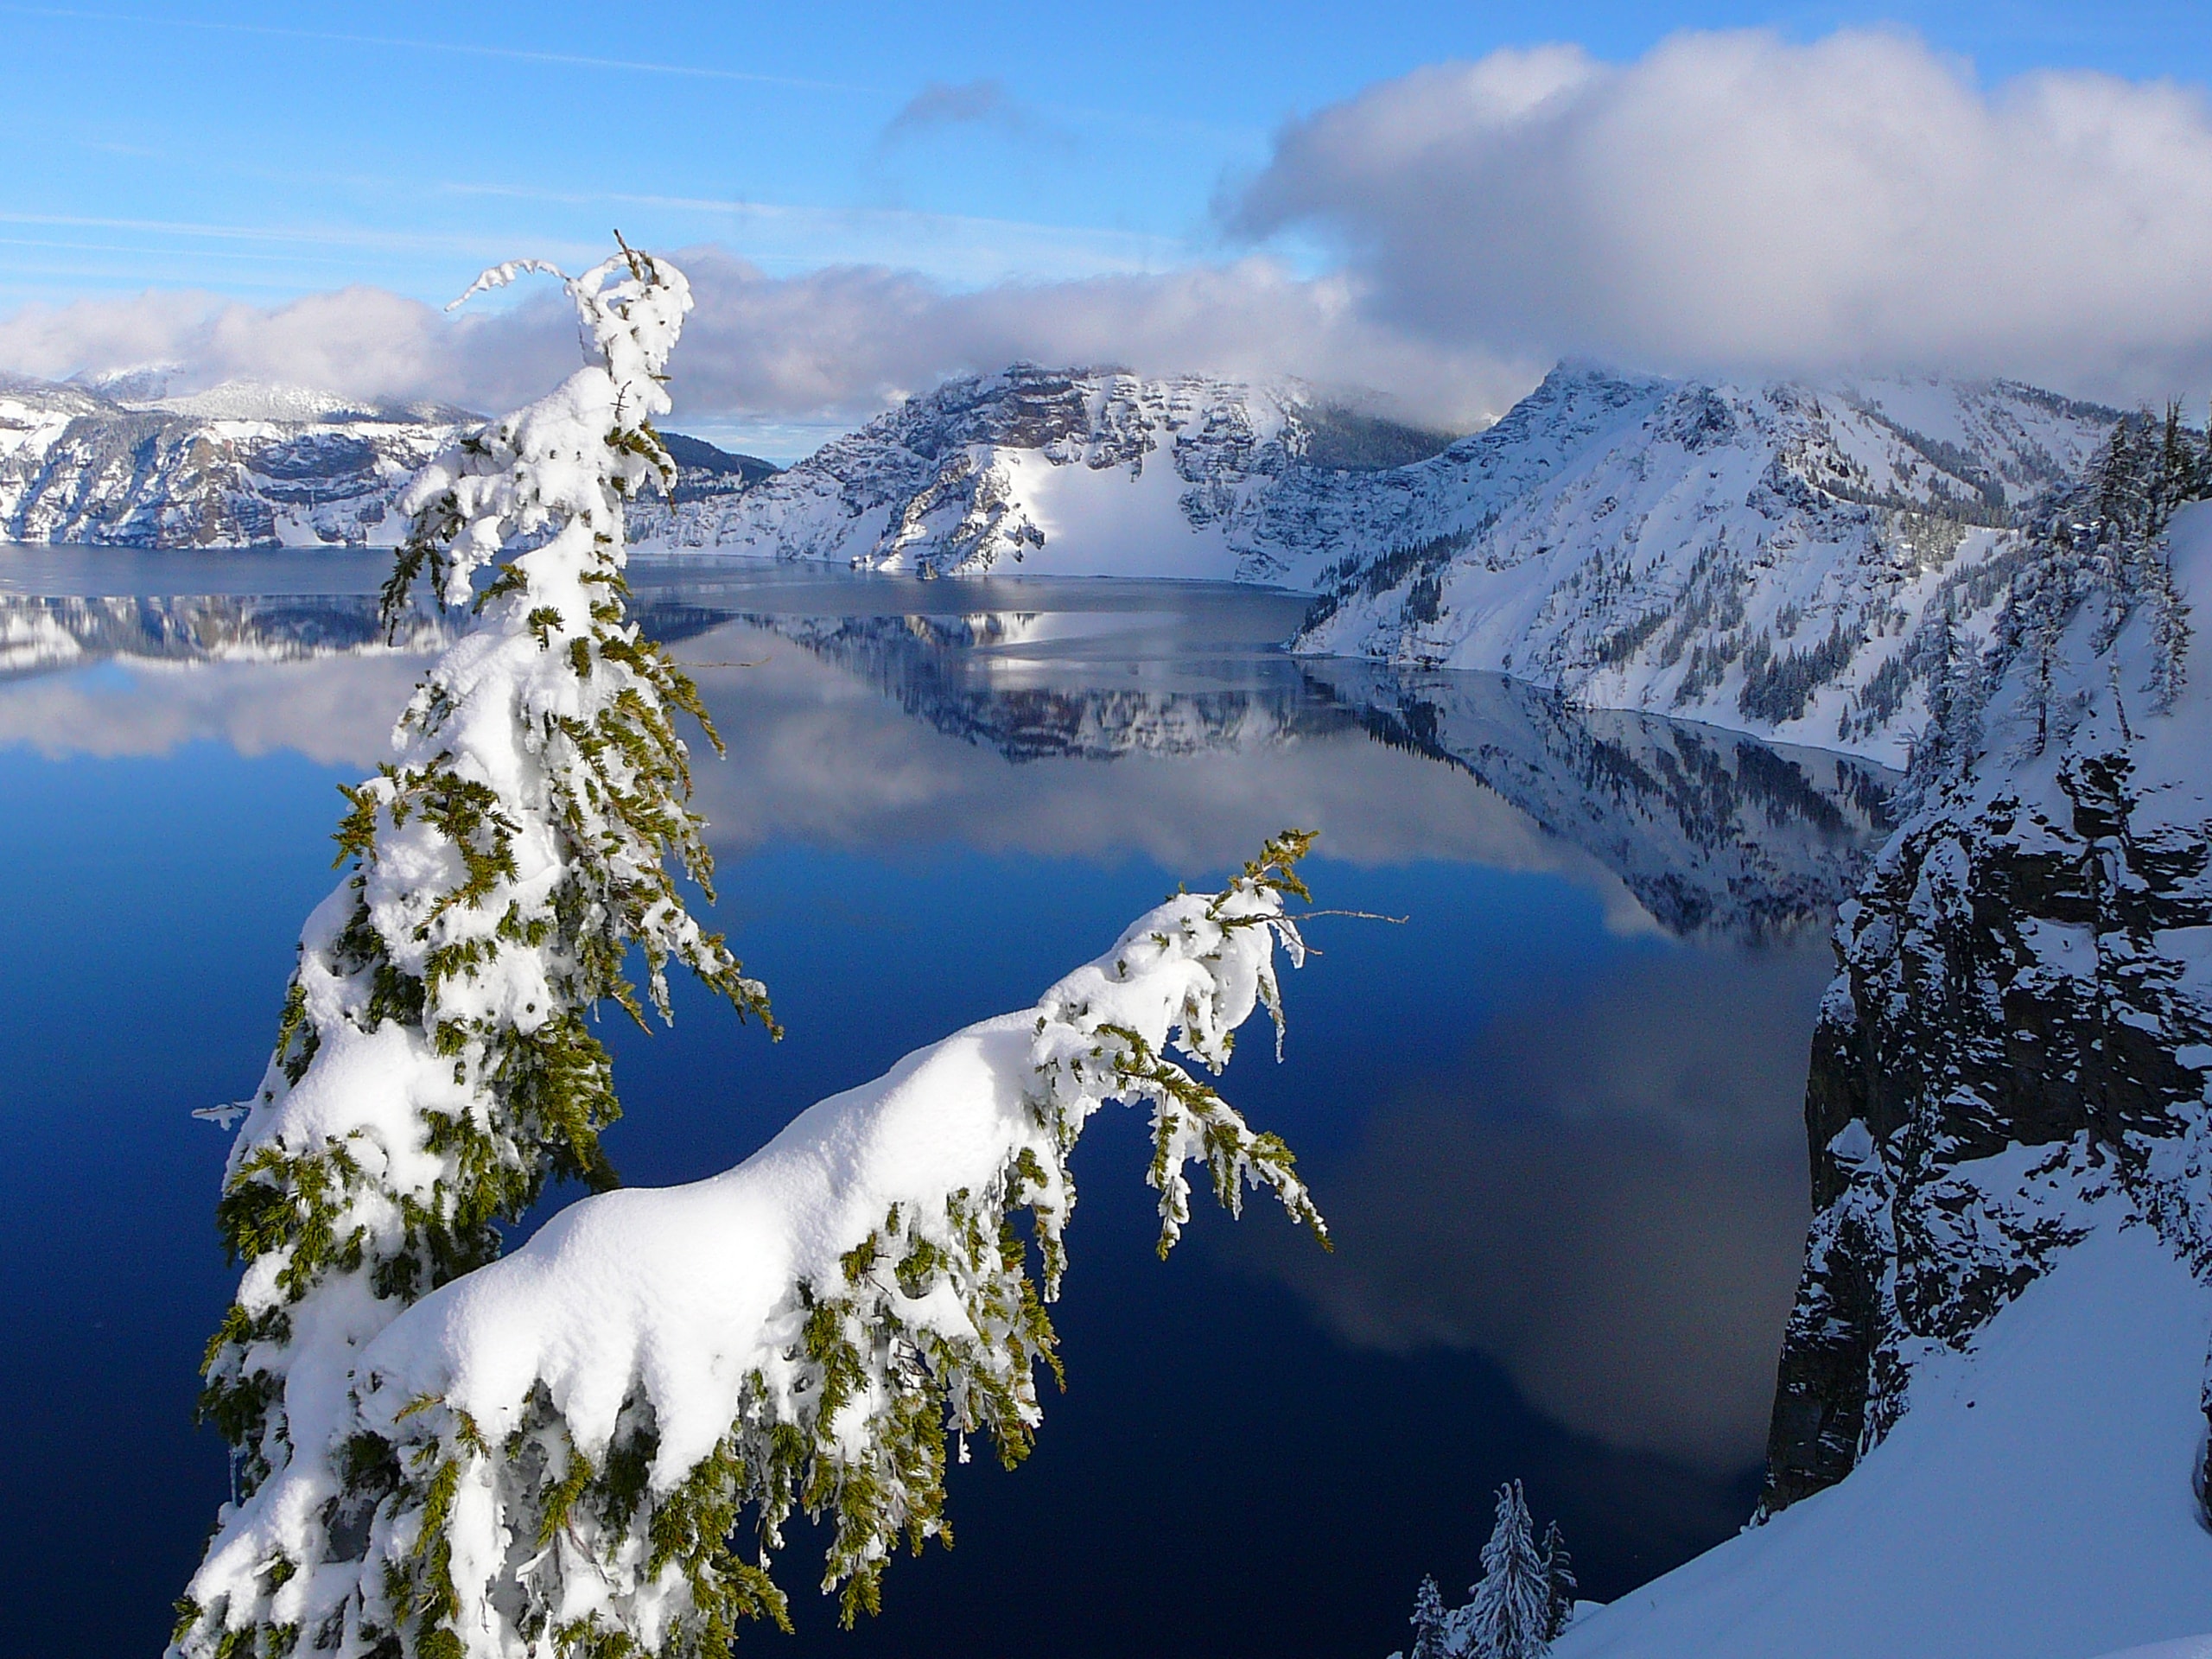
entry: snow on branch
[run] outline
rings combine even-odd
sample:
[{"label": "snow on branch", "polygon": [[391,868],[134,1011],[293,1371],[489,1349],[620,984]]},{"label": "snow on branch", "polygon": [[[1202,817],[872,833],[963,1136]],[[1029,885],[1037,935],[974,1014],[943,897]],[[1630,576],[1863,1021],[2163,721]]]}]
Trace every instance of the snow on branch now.
[{"label": "snow on branch", "polygon": [[[1170,1054],[1217,1073],[1256,1007],[1281,1020],[1274,951],[1302,962],[1303,941],[1284,906],[1311,836],[1287,832],[1218,893],[1173,897],[1025,1010],[980,1022],[906,1057],[880,1079],[817,1103],[737,1168],[688,1186],[609,1192],[578,1202],[517,1252],[446,1286],[385,1326],[345,1375],[327,1374],[314,1421],[348,1476],[327,1530],[302,1524],[331,1496],[288,1472],[228,1516],[192,1592],[209,1630],[278,1627],[299,1633],[302,1651],[486,1659],[519,1656],[721,1653],[744,1618],[785,1618],[768,1562],[794,1510],[831,1521],[823,1590],[841,1589],[845,1619],[878,1605],[880,1575],[893,1547],[943,1534],[947,1433],[989,1433],[1009,1466],[1024,1455],[1041,1417],[1035,1367],[1058,1369],[1045,1304],[1058,1294],[1074,1192],[1068,1157],[1091,1115],[1110,1099],[1150,1106],[1164,1251],[1188,1217],[1185,1165],[1199,1160],[1232,1210],[1245,1186],[1265,1187],[1326,1241],[1322,1222],[1281,1141],[1261,1133]],[[759,1541],[749,1560],[732,1541],[747,1516]]]}]

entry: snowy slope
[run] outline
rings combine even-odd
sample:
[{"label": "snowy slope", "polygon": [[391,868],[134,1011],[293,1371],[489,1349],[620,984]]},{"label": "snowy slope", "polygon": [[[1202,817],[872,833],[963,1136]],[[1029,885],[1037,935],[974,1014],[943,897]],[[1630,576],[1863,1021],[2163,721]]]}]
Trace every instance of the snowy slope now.
[{"label": "snowy slope", "polygon": [[2188,1478],[2205,1432],[2197,1398],[2212,1323],[2212,1295],[2147,1228],[2122,1229],[2115,1212],[1992,1321],[1969,1355],[1928,1368],[1912,1411],[1845,1483],[1803,1502],[1577,1624],[1553,1648],[1555,1659],[2078,1659],[2212,1628],[2212,1544]]},{"label": "snowy slope", "polygon": [[1919,624],[1935,610],[1986,614],[2002,587],[2003,528],[2043,488],[2078,475],[2118,416],[2011,383],[1895,382],[1827,389],[1645,380],[1563,365],[1501,423],[1408,474],[1402,516],[1378,543],[1357,545],[1323,572],[1324,595],[1298,645],[1306,652],[1511,673],[1599,708],[1647,709],[1898,763],[1926,712],[1917,669]]},{"label": "snowy slope", "polygon": [[2134,507],[2110,512],[2091,488],[2061,500],[2038,527],[1986,654],[1957,656],[1941,682],[1942,720],[1913,776],[1918,803],[1839,920],[1840,975],[1822,1005],[1807,1096],[1815,1206],[1801,1290],[1783,1339],[1762,1525],[1578,1625],[1556,1649],[1561,1656],[1777,1654],[2080,1658],[2212,1630],[2212,1539],[2204,1512],[2206,1345],[2212,1319],[2212,673],[2188,653],[2187,606],[2212,594],[2212,505],[2183,507],[2166,534]]}]

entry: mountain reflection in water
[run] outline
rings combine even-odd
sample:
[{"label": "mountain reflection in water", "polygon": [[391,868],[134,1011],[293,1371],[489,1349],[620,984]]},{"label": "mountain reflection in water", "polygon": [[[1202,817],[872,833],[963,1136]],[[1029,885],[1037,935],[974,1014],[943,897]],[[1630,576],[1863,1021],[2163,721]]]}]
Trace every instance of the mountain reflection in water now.
[{"label": "mountain reflection in water", "polygon": [[[1083,1653],[1388,1652],[1421,1572],[1464,1586],[1487,1527],[1483,1488],[1515,1474],[1566,1528],[1592,1593],[1615,1595],[1732,1531],[1745,1513],[1807,1211],[1800,1100],[1829,917],[1880,831],[1888,777],[1859,763],[1644,716],[1573,710],[1510,680],[1283,656],[1299,597],[1174,584],[913,581],[639,565],[639,613],[691,669],[730,755],[697,768],[734,942],[775,991],[791,1038],[772,1050],[690,1001],[675,1039],[610,1033],[632,1113],[608,1143],[632,1180],[688,1179],[743,1157],[800,1107],[963,1020],[1023,1003],[1177,880],[1208,880],[1287,823],[1319,829],[1319,902],[1409,916],[1407,925],[1317,922],[1323,958],[1289,985],[1289,1065],[1241,1058],[1225,1088],[1299,1148],[1341,1246],[1324,1257],[1261,1215],[1235,1228],[1205,1218],[1167,1267],[1153,1263],[1137,1125],[1104,1125],[1086,1148],[1064,1329],[1072,1379],[1020,1474],[962,1470],[952,1499],[963,1548],[890,1575],[885,1618],[843,1637],[802,1605],[800,1651],[951,1653],[1018,1583]],[[7,1262],[37,1279],[58,1219],[135,1240],[102,1281],[143,1341],[93,1342],[60,1289],[11,1282],[39,1336],[0,1365],[0,1407],[53,1398],[56,1370],[134,1469],[169,1468],[163,1499],[127,1516],[60,1452],[19,1478],[70,1493],[80,1522],[3,1541],[22,1560],[69,1573],[71,1524],[114,1542],[112,1649],[153,1643],[221,1487],[220,1458],[186,1427],[192,1363],[226,1287],[207,1232],[220,1145],[181,1112],[251,1084],[299,918],[326,882],[332,784],[374,766],[423,659],[457,625],[431,610],[381,626],[366,565],[344,592],[258,597],[234,563],[198,594],[102,596],[105,569],[50,556],[0,601],[0,848],[25,885],[0,960]],[[58,1176],[53,1099],[100,1116],[155,1185]],[[1226,1587],[1209,1564],[1224,1528],[1267,1563],[1263,1584]],[[114,944],[158,912],[168,945],[124,976]],[[0,1613],[1,1647],[41,1649]]]}]

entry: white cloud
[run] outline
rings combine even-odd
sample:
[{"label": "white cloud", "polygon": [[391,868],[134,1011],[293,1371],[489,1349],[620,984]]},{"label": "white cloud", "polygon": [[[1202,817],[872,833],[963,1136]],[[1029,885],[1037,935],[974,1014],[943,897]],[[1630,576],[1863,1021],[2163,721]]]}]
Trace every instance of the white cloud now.
[{"label": "white cloud", "polygon": [[957,294],[883,267],[846,267],[790,280],[769,278],[719,250],[695,250],[686,264],[700,300],[678,367],[677,395],[682,407],[809,416],[872,410],[963,370],[989,371],[1021,359],[1058,365],[1123,364],[1147,372],[1205,371],[1243,376],[1299,375],[1328,385],[1385,391],[1409,414],[1451,425],[1472,424],[1508,407],[1543,366],[1531,359],[1506,363],[1483,351],[1440,351],[1368,319],[1343,280],[1298,278],[1275,262],[1256,258],[1162,274],[1106,276],[1060,283],[1007,283]]},{"label": "white cloud", "polygon": [[1375,320],[1457,348],[1536,356],[1577,352],[1661,366],[1817,371],[1896,366],[2013,374],[2106,394],[2141,395],[2202,383],[2212,368],[2212,124],[2196,91],[2078,73],[2035,74],[1985,92],[1961,65],[1899,34],[1848,30],[1803,46],[1761,31],[1676,35],[1627,67],[1603,66],[1573,47],[1498,52],[1476,63],[1424,67],[1287,126],[1268,167],[1223,209],[1247,235],[1317,231],[1340,245]]},{"label": "white cloud", "polygon": [[[681,416],[721,427],[853,423],[952,373],[1030,360],[1306,378],[1387,393],[1411,417],[1465,428],[1503,410],[1557,356],[1578,353],[1654,368],[1805,372],[1913,367],[2012,375],[2119,400],[2202,388],[2212,377],[2212,113],[2194,90],[2084,73],[2040,73],[1984,91],[1966,68],[1903,35],[1847,31],[1806,46],[1744,31],[1674,36],[1631,65],[1605,66],[1572,45],[1515,50],[1414,71],[1287,126],[1263,171],[1222,200],[1224,224],[1247,238],[1318,237],[1338,250],[1337,268],[1306,276],[1268,254],[1158,270],[1156,238],[856,209],[826,245],[824,210],[742,209],[769,270],[713,245],[683,251],[700,301],[677,372]],[[177,291],[26,308],[0,321],[0,367],[49,377],[175,361],[189,386],[236,376],[306,382],[360,396],[433,397],[490,409],[533,396],[575,359],[557,296],[543,290],[509,310],[453,319],[388,291],[358,286],[269,308]],[[909,124],[1001,118],[1003,92],[985,82],[920,94]],[[797,213],[808,247],[836,246],[843,263],[788,270],[771,222]],[[1036,265],[1034,245],[1052,246],[1054,280],[1001,280],[1000,271]]]},{"label": "white cloud", "polygon": [[[714,422],[855,422],[961,371],[993,371],[1021,358],[1058,365],[1119,363],[1149,371],[1203,370],[1256,377],[1295,373],[1329,385],[1382,391],[1414,417],[1469,426],[1510,404],[1543,365],[1437,348],[1368,320],[1340,279],[1301,280],[1272,260],[951,291],[916,275],[874,265],[836,266],[794,277],[775,277],[716,247],[680,251],[698,302],[676,365],[679,418]],[[358,397],[432,397],[491,410],[535,397],[576,361],[575,333],[550,283],[512,308],[448,319],[429,305],[361,286],[269,308],[175,291],[26,308],[0,321],[0,368],[52,378],[175,363],[178,391],[240,378],[313,385]]]}]

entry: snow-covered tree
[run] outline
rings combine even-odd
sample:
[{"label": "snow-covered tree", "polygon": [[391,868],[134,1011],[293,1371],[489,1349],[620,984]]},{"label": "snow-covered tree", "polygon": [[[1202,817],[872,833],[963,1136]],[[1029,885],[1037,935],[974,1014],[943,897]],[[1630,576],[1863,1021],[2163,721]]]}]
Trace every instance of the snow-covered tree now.
[{"label": "snow-covered tree", "polygon": [[1579,1586],[1562,1532],[1555,1520],[1548,1524],[1540,1548],[1548,1589],[1548,1612],[1544,1636],[1547,1643],[1556,1640],[1572,1621]]},{"label": "snow-covered tree", "polygon": [[1498,1490],[1493,1530],[1481,1554],[1482,1576],[1471,1588],[1472,1600],[1462,1611],[1465,1651],[1471,1659],[1536,1659],[1548,1650],[1550,1618],[1550,1587],[1520,1482],[1515,1479]]},{"label": "snow-covered tree", "polygon": [[1451,1622],[1433,1575],[1425,1576],[1416,1592],[1414,1611],[1409,1618],[1414,1636],[1406,1659],[1452,1659]]},{"label": "snow-covered tree", "polygon": [[[873,1606],[891,1546],[942,1533],[946,1433],[988,1431],[1012,1463],[1040,1421],[1033,1368],[1057,1363],[1044,1304],[1058,1292],[1073,1192],[1066,1159],[1089,1116],[1109,1098],[1149,1103],[1164,1253],[1188,1217],[1187,1162],[1198,1159],[1232,1211],[1247,1185],[1267,1186],[1319,1233],[1322,1224],[1281,1141],[1255,1131],[1170,1051],[1217,1071],[1255,1007],[1281,1020],[1274,950],[1303,957],[1286,902],[1310,837],[1287,832],[1218,893],[1171,899],[1031,1008],[971,1027],[807,1112],[744,1166],[687,1188],[605,1192],[572,1206],[501,1262],[499,1234],[556,1174],[613,1185],[597,1135],[617,1114],[607,1058],[586,1021],[602,1000],[667,1017],[666,967],[680,962],[743,1012],[767,1020],[765,991],[685,909],[677,871],[705,883],[709,868],[673,711],[701,712],[691,686],[626,614],[623,505],[671,469],[651,423],[690,297],[672,266],[627,251],[568,283],[595,360],[543,401],[481,429],[431,466],[405,498],[413,526],[385,599],[396,608],[423,575],[477,622],[435,665],[398,722],[396,759],[354,791],[338,838],[347,874],[307,923],[271,1064],[238,1128],[219,1215],[245,1274],[209,1351],[205,1410],[237,1447],[240,1483],[183,1600],[173,1653],[194,1659],[315,1654],[408,1659],[721,1653],[742,1617],[784,1615],[767,1558],[794,1509],[832,1522],[824,1589],[842,1586],[846,1617]],[[749,1560],[731,1544],[743,1518],[760,1541]],[[645,964],[643,999],[622,971],[633,950]]]}]

